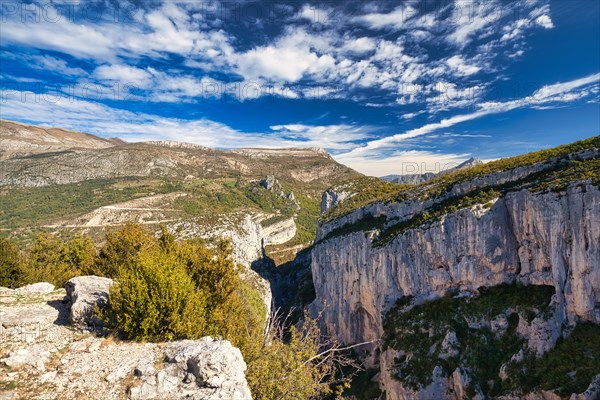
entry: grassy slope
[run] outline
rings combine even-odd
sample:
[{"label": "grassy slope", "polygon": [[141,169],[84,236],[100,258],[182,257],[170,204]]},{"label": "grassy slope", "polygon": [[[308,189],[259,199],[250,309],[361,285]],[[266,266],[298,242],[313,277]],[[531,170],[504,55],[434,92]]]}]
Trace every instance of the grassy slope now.
[{"label": "grassy slope", "polygon": [[73,219],[100,207],[152,195],[178,192],[188,194],[176,199],[172,207],[181,210],[175,214],[178,218],[187,219],[199,217],[208,222],[215,220],[218,215],[232,213],[238,211],[252,211],[275,215],[262,223],[265,226],[283,219],[294,217],[297,225],[297,234],[292,240],[284,245],[267,247],[267,253],[276,251],[278,261],[282,262],[290,258],[292,254],[281,250],[289,247],[300,245],[306,246],[314,240],[317,220],[319,216],[320,193],[325,185],[319,183],[307,184],[293,180],[281,181],[284,194],[293,192],[300,207],[298,210],[295,203],[263,188],[255,181],[235,178],[182,180],[175,179],[123,178],[124,179],[92,180],[73,184],[59,185],[37,188],[3,189],[0,193],[0,236],[7,236],[12,233],[17,237],[29,238],[42,226],[65,220]]}]

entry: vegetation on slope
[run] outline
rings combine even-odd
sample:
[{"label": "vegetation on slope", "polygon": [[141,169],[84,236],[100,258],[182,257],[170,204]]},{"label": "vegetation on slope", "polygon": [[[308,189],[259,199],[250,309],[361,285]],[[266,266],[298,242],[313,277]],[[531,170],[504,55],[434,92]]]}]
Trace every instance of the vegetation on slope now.
[{"label": "vegetation on slope", "polygon": [[[510,285],[505,284],[489,288],[481,288],[479,296],[473,298],[448,296],[444,298],[414,306],[406,306],[411,303],[411,298],[404,298],[386,314],[384,324],[384,349],[391,348],[399,351],[401,355],[397,360],[393,375],[411,389],[417,390],[431,383],[434,368],[440,365],[446,377],[458,368],[468,371],[472,381],[469,386],[472,397],[477,390],[490,397],[508,393],[519,388],[516,382],[501,380],[498,375],[501,366],[522,348],[525,343],[515,332],[520,316],[530,321],[537,315],[547,312],[551,297],[554,293],[554,288],[549,286],[523,286],[518,284]],[[499,317],[508,320],[508,326],[505,331],[493,332],[490,328],[489,322]],[[442,344],[448,332],[454,332],[457,341],[444,351]]]},{"label": "vegetation on slope", "polygon": [[[422,192],[420,196],[430,198],[440,196],[448,191],[456,184],[469,181],[479,177],[491,174],[545,162],[553,158],[566,158],[573,153],[580,152],[592,149],[600,149],[600,136],[596,136],[591,138],[560,146],[553,148],[525,154],[517,156],[494,161],[440,176],[419,186],[428,188]],[[403,198],[402,193],[399,193],[399,199]]]},{"label": "vegetation on slope", "polygon": [[74,217],[91,211],[99,207],[155,194],[161,194],[173,192],[178,190],[177,185],[167,180],[135,179],[118,180],[92,180],[79,183],[64,185],[58,185],[36,188],[13,188],[0,190],[0,225],[6,234],[19,228],[34,227],[52,223],[61,219]]},{"label": "vegetation on slope", "polygon": [[328,210],[322,217],[325,220],[332,220],[348,213],[355,209],[360,208],[368,204],[379,201],[384,201],[388,199],[399,191],[409,189],[412,185],[401,185],[382,180],[382,179],[371,177],[361,177],[342,182],[334,186],[334,191],[351,193],[354,195]]},{"label": "vegetation on slope", "polygon": [[[495,199],[504,196],[508,193],[526,189],[534,193],[548,190],[559,192],[564,190],[574,182],[589,181],[592,185],[600,186],[600,158],[591,158],[593,159],[581,160],[575,159],[563,160],[537,173],[531,174],[522,179],[498,185],[490,185],[475,189],[463,195],[450,197],[440,202],[435,203],[425,210],[406,219],[390,225],[384,229],[384,225],[389,221],[384,217],[375,218],[369,215],[354,223],[342,226],[330,232],[323,240],[325,240],[359,231],[379,230],[379,234],[373,240],[374,246],[384,246],[408,230],[432,223],[441,220],[446,215],[476,205],[491,207]],[[465,174],[467,170],[458,173]],[[438,179],[444,179],[444,176]]]},{"label": "vegetation on slope", "polygon": [[551,390],[566,398],[570,397],[572,393],[583,393],[600,370],[600,326],[588,323],[578,324],[568,338],[559,340],[556,347],[539,358],[529,352],[523,362],[511,362],[506,370],[511,377],[514,387],[521,389],[522,393],[532,392],[536,390]]},{"label": "vegetation on slope", "polygon": [[[296,236],[287,244],[267,247],[267,253],[294,246],[305,247],[314,240],[316,233],[316,224],[320,213],[319,204],[322,187],[318,184],[305,184],[297,181],[281,182],[283,195],[263,188],[258,182],[231,178],[214,180],[202,179],[187,180],[126,178],[128,179],[93,180],[72,184],[58,185],[36,188],[17,188],[0,191],[0,236],[13,236],[30,243],[37,232],[48,230],[41,227],[75,219],[80,216],[103,206],[159,194],[180,193],[185,195],[176,198],[167,213],[170,218],[184,220],[200,219],[202,223],[216,224],[220,215],[231,215],[237,212],[251,212],[273,215],[262,223],[264,227],[283,219],[294,218],[297,226]],[[103,234],[93,234],[94,238],[99,240]],[[295,200],[285,197],[294,192]]]}]

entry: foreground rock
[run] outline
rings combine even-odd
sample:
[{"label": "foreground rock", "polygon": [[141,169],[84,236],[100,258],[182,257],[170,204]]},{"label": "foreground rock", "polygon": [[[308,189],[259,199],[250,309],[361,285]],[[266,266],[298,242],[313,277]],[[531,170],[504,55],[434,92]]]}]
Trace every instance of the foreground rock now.
[{"label": "foreground rock", "polygon": [[96,328],[102,325],[100,320],[94,316],[94,311],[95,307],[105,307],[108,303],[108,298],[110,287],[113,283],[113,279],[95,276],[81,276],[70,279],[66,285],[67,298],[71,301],[71,308],[70,315],[72,324],[84,328]]},{"label": "foreground rock", "polygon": [[[0,335],[0,362],[5,370],[0,375],[0,399],[58,399],[73,400],[82,398],[102,400],[119,399],[165,399],[241,400],[252,399],[245,377],[246,365],[239,350],[226,341],[208,337],[195,341],[144,344],[118,341],[97,337],[84,330],[74,329],[70,326],[70,298],[89,307],[104,296],[107,282],[97,277],[80,277],[70,281],[70,297],[62,289],[44,294],[13,291],[0,291]],[[86,313],[80,312],[76,321],[87,321]]]},{"label": "foreground rock", "polygon": [[245,377],[246,365],[239,349],[235,348],[227,341],[214,340],[208,336],[197,341],[181,341],[168,344],[163,348],[165,361],[160,370],[147,361],[138,363],[133,372],[135,377],[134,386],[129,389],[130,399],[173,398],[208,399],[252,399]]}]

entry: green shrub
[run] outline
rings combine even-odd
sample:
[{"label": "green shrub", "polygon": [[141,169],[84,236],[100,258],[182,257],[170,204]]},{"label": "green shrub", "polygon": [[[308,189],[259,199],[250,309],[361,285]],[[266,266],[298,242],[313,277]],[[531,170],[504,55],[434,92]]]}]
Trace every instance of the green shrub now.
[{"label": "green shrub", "polygon": [[510,377],[511,386],[518,389],[522,394],[539,390],[551,390],[567,398],[573,393],[582,393],[600,371],[600,326],[589,323],[583,323],[576,326],[570,336],[563,340],[559,340],[555,348],[546,353],[538,359],[534,354],[528,353],[522,362],[511,362],[507,370]]},{"label": "green shrub", "polygon": [[25,267],[22,256],[17,245],[8,239],[2,238],[0,241],[0,286],[11,288],[16,288],[22,286],[25,282],[26,278],[25,273]]},{"label": "green shrub", "polygon": [[69,241],[64,241],[58,236],[47,233],[42,233],[37,236],[29,253],[26,262],[25,280],[29,283],[46,281],[51,283],[58,287],[63,287],[67,281],[73,277],[81,275],[88,272],[93,269],[94,261],[96,254],[96,247],[88,236],[78,236]]},{"label": "green shrub", "polygon": [[231,244],[227,241],[219,241],[214,249],[209,249],[199,240],[176,242],[173,236],[163,227],[161,237],[156,238],[137,225],[129,224],[118,231],[111,234],[99,257],[99,269],[114,276],[118,284],[112,288],[109,299],[113,309],[105,317],[123,337],[139,341],[155,341],[179,339],[195,339],[207,335],[224,337],[241,348],[247,345],[250,335],[262,336],[266,317],[266,309],[258,292],[239,277],[239,272],[231,256]]},{"label": "green shrub", "polygon": [[260,400],[270,400],[275,399],[286,400],[309,399],[321,399],[328,395],[341,392],[344,385],[332,385],[335,373],[335,363],[332,358],[320,355],[322,348],[321,335],[316,321],[305,316],[302,328],[292,326],[289,331],[289,340],[284,342],[281,336],[276,335],[269,343],[258,341],[254,342],[255,346],[247,350],[244,356],[248,365],[247,380],[254,398]]},{"label": "green shrub", "polygon": [[[439,365],[448,377],[459,366],[469,369],[472,380],[470,387],[474,394],[474,389],[477,385],[486,396],[492,397],[507,392],[515,388],[501,381],[498,376],[501,365],[510,361],[511,357],[523,347],[525,340],[514,333],[520,315],[542,315],[549,307],[551,297],[556,290],[552,286],[525,286],[518,284],[503,284],[497,286],[479,289],[480,295],[472,298],[447,296],[443,298],[407,308],[411,298],[402,298],[384,317],[384,349],[389,348],[397,350],[402,354],[396,361],[393,371],[396,377],[406,385],[416,390],[431,383],[433,369]],[[477,321],[483,319],[489,321],[503,314],[509,321],[508,329],[501,335],[495,335],[488,326],[476,327],[469,326],[469,321]],[[448,331],[453,331],[458,339],[458,354],[448,358],[441,354],[441,345]]]},{"label": "green shrub", "polygon": [[116,278],[118,283],[111,288],[109,299],[112,309],[109,315],[118,332],[128,338],[138,341],[150,340],[155,341],[181,339],[196,339],[204,336],[206,325],[206,297],[202,290],[195,285],[185,266],[175,255],[156,250],[140,253],[135,268],[122,267],[117,270]]},{"label": "green shrub", "polygon": [[120,269],[134,269],[138,261],[138,255],[144,251],[151,251],[153,247],[157,246],[157,241],[151,233],[138,224],[126,223],[119,230],[107,233],[106,238],[106,242],[99,252],[98,258],[90,272],[95,275],[109,277],[113,278],[117,277]]}]

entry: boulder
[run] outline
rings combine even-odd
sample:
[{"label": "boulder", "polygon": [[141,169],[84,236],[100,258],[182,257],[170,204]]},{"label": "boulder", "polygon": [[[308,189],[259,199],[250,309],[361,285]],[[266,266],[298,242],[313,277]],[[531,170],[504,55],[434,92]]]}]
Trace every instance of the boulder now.
[{"label": "boulder", "polygon": [[209,388],[225,388],[240,389],[240,393],[244,391],[246,365],[239,349],[233,347],[229,341],[219,341],[206,337],[196,341],[186,340],[172,343],[165,350],[166,360],[177,364],[181,370],[192,373],[198,385]]},{"label": "boulder", "polygon": [[112,279],[95,276],[81,276],[73,278],[67,282],[66,287],[67,296],[71,302],[71,307],[70,316],[72,324],[84,328],[94,328],[103,326],[98,318],[94,316],[94,310],[95,306],[104,307],[108,306],[108,298],[110,286],[114,283]]},{"label": "boulder", "polygon": [[276,188],[280,188],[280,185],[276,178],[272,175],[268,175],[259,182],[260,185],[264,188],[270,191],[274,191]]},{"label": "boulder", "polygon": [[162,368],[158,371],[144,359],[134,370],[134,376],[142,382],[133,386],[129,392],[129,399],[171,398],[183,398],[213,400],[227,399],[246,400],[252,400],[250,391],[245,377],[246,365],[239,349],[232,346],[229,341],[217,340],[208,337],[194,341],[188,340],[173,342],[167,345],[164,350],[164,356],[165,362]]},{"label": "boulder", "polygon": [[600,398],[600,374],[595,376],[595,377],[588,387],[583,393],[579,394],[572,394],[569,400],[592,400]]}]

